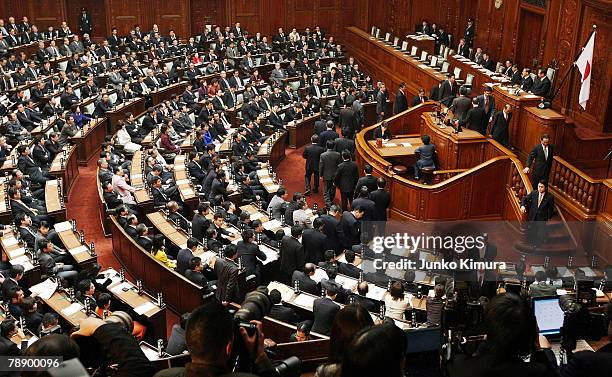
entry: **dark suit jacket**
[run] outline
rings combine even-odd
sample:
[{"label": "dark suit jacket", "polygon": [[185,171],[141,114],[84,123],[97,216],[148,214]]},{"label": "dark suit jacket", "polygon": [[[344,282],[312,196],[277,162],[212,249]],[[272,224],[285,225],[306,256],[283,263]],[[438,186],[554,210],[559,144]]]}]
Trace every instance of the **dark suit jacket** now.
[{"label": "dark suit jacket", "polygon": [[376,303],[372,300],[366,297],[358,295],[359,294],[351,294],[353,295],[349,295],[348,302],[352,302],[363,307],[367,310],[372,313],[376,313],[378,310]]},{"label": "dark suit jacket", "polygon": [[348,150],[352,154],[350,155],[354,156],[355,148],[355,144],[354,140],[343,137],[342,137],[335,140],[335,145],[334,150],[339,153],[340,153],[344,150]]},{"label": "dark suit jacket", "polygon": [[217,258],[214,267],[214,271],[217,277],[217,283],[216,296],[219,301],[238,302],[238,266],[233,261],[220,258]]},{"label": "dark suit jacket", "polygon": [[375,202],[374,219],[376,221],[387,221],[387,208],[389,208],[391,199],[391,194],[383,189],[378,189],[372,192],[371,192],[369,196],[371,200]]},{"label": "dark suit jacket", "polygon": [[287,276],[291,276],[295,270],[303,271],[305,263],[305,254],[303,245],[295,238],[288,236],[284,236],[282,242],[280,253],[280,271]]},{"label": "dark suit jacket", "polygon": [[339,220],[332,216],[327,214],[320,217],[324,223],[323,233],[327,236],[327,249],[332,249],[337,251],[341,251],[341,247],[337,229],[339,224]]},{"label": "dark suit jacket", "polygon": [[551,83],[547,76],[540,80],[533,86],[532,91],[533,94],[545,97],[547,97],[550,91],[551,87]]},{"label": "dark suit jacket", "polygon": [[321,120],[317,120],[314,125],[314,134],[316,134],[318,136],[323,132],[326,130],[326,121],[322,119]]},{"label": "dark suit jacket", "polygon": [[402,112],[408,109],[408,105],[407,98],[405,94],[398,90],[395,97],[394,106],[394,114],[397,114]]},{"label": "dark suit jacket", "polygon": [[[0,336],[0,354],[4,356],[17,356],[22,355],[22,351],[19,348],[17,344],[6,338],[4,336]],[[12,375],[10,374],[5,374],[8,375]]]},{"label": "dark suit jacket", "polygon": [[520,82],[521,88],[522,90],[527,91],[531,91],[533,88],[534,83],[532,78],[529,74],[527,77],[522,77]]},{"label": "dark suit jacket", "polygon": [[359,221],[353,216],[351,212],[345,211],[342,216],[338,225],[338,237],[342,246],[346,249],[350,249],[354,245],[360,244],[360,232]]},{"label": "dark suit jacket", "polygon": [[238,257],[240,257],[247,276],[254,274],[259,274],[259,270],[258,266],[261,262],[258,261],[258,257],[261,260],[265,260],[266,256],[264,252],[260,250],[257,244],[251,243],[246,243],[242,240],[237,243],[237,249]]},{"label": "dark suit jacket", "polygon": [[509,131],[508,126],[510,122],[512,114],[508,114],[508,120],[506,120],[504,116],[503,111],[500,111],[494,116],[491,128],[491,134],[493,139],[501,143],[502,145],[507,146],[509,145]]},{"label": "dark suit jacket", "polygon": [[451,86],[448,80],[445,80],[442,84],[439,90],[438,96],[438,100],[448,106],[452,103],[452,100],[456,97],[458,90],[458,85],[456,82]]},{"label": "dark suit jacket", "polygon": [[360,178],[359,178],[356,184],[355,188],[354,197],[357,197],[361,187],[365,186],[368,188],[368,192],[370,193],[374,192],[377,188],[377,178],[371,175],[366,175]]},{"label": "dark suit jacket", "polygon": [[301,291],[317,295],[321,294],[317,286],[317,283],[308,276],[302,271],[294,271],[291,278],[291,286],[293,286],[296,280],[299,282],[299,287]]},{"label": "dark suit jacket", "polygon": [[319,139],[318,143],[321,147],[326,148],[326,144],[328,140],[336,140],[339,136],[337,132],[333,130],[325,130],[319,135]]},{"label": "dark suit jacket", "polygon": [[177,259],[177,264],[176,271],[184,275],[186,270],[189,268],[189,264],[192,258],[194,257],[192,251],[189,249],[180,249],[177,255],[176,261]]},{"label": "dark suit jacket", "polygon": [[310,262],[316,264],[323,260],[323,255],[326,249],[327,251],[329,247],[327,240],[327,236],[322,232],[316,229],[309,228],[304,230],[302,237],[302,243],[304,247],[305,257],[306,262]]},{"label": "dark suit jacket", "polygon": [[358,180],[358,170],[357,165],[354,161],[348,160],[343,162],[339,164],[335,175],[334,182],[341,192],[348,192],[353,193],[355,189],[355,186]]},{"label": "dark suit jacket", "polygon": [[450,107],[450,111],[452,111],[455,118],[459,120],[463,120],[467,117],[467,113],[472,107],[471,100],[465,96],[461,96],[454,99]]},{"label": "dark suit jacket", "polygon": [[357,198],[353,200],[351,204],[351,208],[355,208],[359,206],[365,211],[361,220],[364,221],[374,221],[375,203],[367,197],[365,198]]},{"label": "dark suit jacket", "polygon": [[373,139],[378,139],[378,138],[382,139],[389,140],[392,138],[392,134],[390,130],[387,128],[383,134],[382,127],[378,126],[373,132]]},{"label": "dark suit jacket", "polygon": [[[422,99],[418,96],[413,97],[412,106],[416,106],[429,100],[427,96],[423,96]],[[437,86],[436,87],[437,89]]]},{"label": "dark suit jacket", "polygon": [[465,119],[459,121],[459,124],[463,127],[467,126],[468,128],[476,131],[484,135],[485,135],[487,129],[488,123],[489,118],[484,108],[480,107],[472,107],[467,113]]},{"label": "dark suit jacket", "polygon": [[528,221],[547,221],[552,217],[554,209],[554,198],[552,194],[545,192],[543,199],[539,207],[538,206],[538,201],[539,193],[537,189],[524,197],[522,201],[522,206],[525,206],[528,212]]},{"label": "dark suit jacket", "polygon": [[311,144],[306,146],[303,152],[303,157],[306,161],[305,165],[305,169],[308,173],[308,171],[319,172],[319,163],[321,154],[324,152],[324,148],[317,144]]},{"label": "dark suit jacket", "polygon": [[322,178],[329,181],[334,180],[338,166],[342,161],[341,155],[337,152],[332,150],[328,150],[321,154],[319,164],[319,173]]},{"label": "dark suit jacket", "polygon": [[341,263],[338,268],[338,272],[341,274],[351,277],[355,278],[359,278],[359,274],[361,270],[356,266],[352,264],[348,263]]},{"label": "dark suit jacket", "polygon": [[534,163],[532,175],[534,177],[533,181],[537,184],[537,181],[543,179],[548,180],[549,175],[554,155],[554,146],[551,144],[548,145],[548,159],[545,158],[544,150],[542,144],[537,144],[532,150],[529,154],[527,159],[526,166],[531,168],[532,162]]},{"label": "dark suit jacket", "polygon": [[315,300],[313,306],[314,321],[312,331],[325,335],[330,335],[332,325],[334,321],[336,315],[340,309],[340,306],[328,298],[326,297],[324,298],[320,298]]},{"label": "dark suit jacket", "polygon": [[293,309],[286,307],[281,304],[277,304],[272,306],[268,315],[270,317],[283,322],[293,324],[297,323],[299,319],[297,315]]}]

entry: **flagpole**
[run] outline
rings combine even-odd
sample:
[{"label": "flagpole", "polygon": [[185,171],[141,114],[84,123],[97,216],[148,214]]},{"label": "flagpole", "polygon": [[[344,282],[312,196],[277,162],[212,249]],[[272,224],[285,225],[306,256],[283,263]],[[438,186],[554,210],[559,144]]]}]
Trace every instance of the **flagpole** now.
[{"label": "flagpole", "polygon": [[572,68],[576,66],[576,61],[580,56],[586,45],[597,28],[597,24],[593,24],[592,26],[592,30],[588,37],[586,41],[585,46],[583,46],[578,54],[574,59],[571,66],[570,67],[566,72],[558,87],[553,95],[550,99],[550,101],[551,105],[553,101],[563,86],[564,83],[572,70]]}]

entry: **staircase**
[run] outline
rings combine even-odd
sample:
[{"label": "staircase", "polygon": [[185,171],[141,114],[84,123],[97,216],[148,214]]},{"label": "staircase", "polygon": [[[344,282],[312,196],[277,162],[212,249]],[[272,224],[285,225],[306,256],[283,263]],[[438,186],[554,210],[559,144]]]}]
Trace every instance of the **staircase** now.
[{"label": "staircase", "polygon": [[577,243],[560,209],[556,205],[556,211],[554,215],[546,224],[546,241],[538,246],[531,245],[527,238],[526,222],[525,229],[521,229],[523,236],[521,241],[516,243],[515,247],[520,253],[524,254],[544,256],[548,256],[552,258],[574,256],[578,249]]}]

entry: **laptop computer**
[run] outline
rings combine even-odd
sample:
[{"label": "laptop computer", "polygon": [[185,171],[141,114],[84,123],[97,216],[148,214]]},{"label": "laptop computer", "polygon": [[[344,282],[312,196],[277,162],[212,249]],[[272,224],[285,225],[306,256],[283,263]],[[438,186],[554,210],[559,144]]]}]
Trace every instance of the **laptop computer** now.
[{"label": "laptop computer", "polygon": [[559,296],[545,296],[543,297],[536,297],[532,298],[532,305],[539,329],[539,334],[544,336],[551,341],[558,341],[561,337],[561,330],[564,320],[564,313],[559,305]]}]

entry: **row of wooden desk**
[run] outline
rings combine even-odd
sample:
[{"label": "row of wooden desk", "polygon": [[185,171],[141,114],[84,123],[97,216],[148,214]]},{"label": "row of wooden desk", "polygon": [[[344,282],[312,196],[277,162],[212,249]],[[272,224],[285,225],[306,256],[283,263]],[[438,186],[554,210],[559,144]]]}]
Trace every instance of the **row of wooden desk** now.
[{"label": "row of wooden desk", "polygon": [[72,145],[65,145],[59,153],[54,158],[50,168],[49,173],[58,179],[62,180],[64,200],[67,201],[70,192],[79,174],[76,146]]}]

